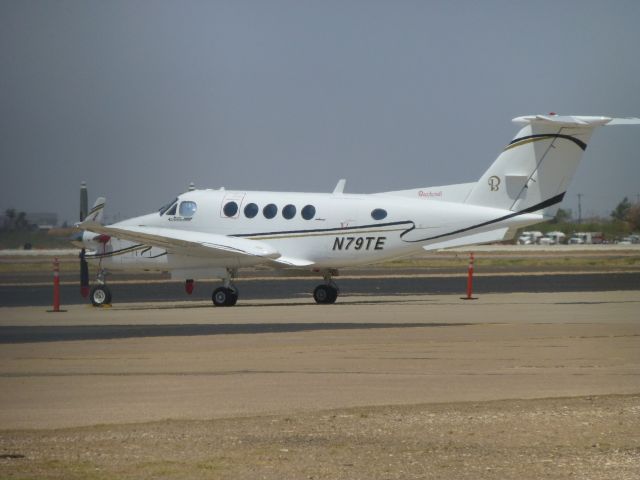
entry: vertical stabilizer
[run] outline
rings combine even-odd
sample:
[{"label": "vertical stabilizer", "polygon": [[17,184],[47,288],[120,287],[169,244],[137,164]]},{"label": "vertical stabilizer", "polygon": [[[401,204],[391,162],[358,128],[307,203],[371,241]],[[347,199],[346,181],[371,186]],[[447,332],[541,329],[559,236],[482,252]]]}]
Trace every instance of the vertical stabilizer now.
[{"label": "vertical stabilizer", "polygon": [[545,215],[551,216],[555,214],[582,157],[594,129],[607,124],[633,124],[640,123],[640,119],[615,119],[604,117],[539,115],[520,117],[513,120],[516,124],[523,125],[519,132],[475,185],[466,199],[466,203],[497,208],[519,212],[526,211],[531,212],[543,210]]},{"label": "vertical stabilizer", "polygon": [[88,213],[84,221],[89,222],[93,222],[102,223],[104,216],[104,209],[106,201],[105,197],[100,197],[96,199],[93,207]]}]

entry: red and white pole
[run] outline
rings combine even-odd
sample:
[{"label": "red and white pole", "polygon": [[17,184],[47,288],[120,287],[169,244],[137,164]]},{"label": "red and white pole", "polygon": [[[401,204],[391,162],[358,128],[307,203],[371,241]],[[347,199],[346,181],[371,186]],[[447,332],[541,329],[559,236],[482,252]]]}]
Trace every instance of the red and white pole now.
[{"label": "red and white pole", "polygon": [[468,269],[466,297],[460,297],[464,300],[474,300],[478,298],[473,296],[473,284],[474,262],[474,254],[472,251],[470,254],[470,259]]},{"label": "red and white pole", "polygon": [[53,308],[52,312],[60,312],[60,291],[59,268],[59,261],[57,257],[56,257],[53,264],[54,268],[54,287]]}]

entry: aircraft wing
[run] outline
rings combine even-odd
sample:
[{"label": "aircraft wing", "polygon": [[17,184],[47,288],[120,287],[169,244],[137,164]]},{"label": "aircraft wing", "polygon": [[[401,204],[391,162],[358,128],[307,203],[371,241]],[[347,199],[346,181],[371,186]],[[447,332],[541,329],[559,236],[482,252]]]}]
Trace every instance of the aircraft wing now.
[{"label": "aircraft wing", "polygon": [[257,241],[223,235],[165,228],[128,225],[116,226],[105,226],[93,221],[86,221],[79,224],[81,228],[94,232],[165,249],[170,253],[211,258],[225,258],[243,256],[263,257],[267,260],[274,260],[280,258],[281,254],[275,249],[266,243]]}]

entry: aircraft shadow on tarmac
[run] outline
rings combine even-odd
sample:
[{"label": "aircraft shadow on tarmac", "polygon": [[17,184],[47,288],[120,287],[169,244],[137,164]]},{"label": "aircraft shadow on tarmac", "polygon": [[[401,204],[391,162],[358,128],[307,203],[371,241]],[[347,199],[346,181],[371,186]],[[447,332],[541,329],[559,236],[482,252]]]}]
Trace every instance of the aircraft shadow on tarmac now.
[{"label": "aircraft shadow on tarmac", "polygon": [[101,340],[152,337],[221,335],[236,334],[287,333],[335,330],[347,330],[445,327],[458,327],[472,325],[466,323],[323,323],[277,323],[267,324],[259,323],[237,324],[133,325],[88,325],[66,326],[14,326],[0,327],[0,344],[55,342],[60,341]]},{"label": "aircraft shadow on tarmac", "polygon": [[[363,296],[358,299],[340,300],[338,304],[324,305],[319,306],[311,301],[292,302],[290,301],[262,303],[246,303],[238,304],[233,307],[233,310],[276,307],[281,308],[297,308],[301,307],[318,308],[338,308],[338,306],[355,305],[398,304],[422,304],[434,301],[423,298],[418,299],[414,298],[397,298],[373,299],[369,297]],[[187,309],[206,309],[216,311],[210,302],[188,303],[190,304],[165,302],[167,303],[141,304],[137,305],[131,304],[107,306],[101,308],[110,308],[121,311],[158,310]]]}]

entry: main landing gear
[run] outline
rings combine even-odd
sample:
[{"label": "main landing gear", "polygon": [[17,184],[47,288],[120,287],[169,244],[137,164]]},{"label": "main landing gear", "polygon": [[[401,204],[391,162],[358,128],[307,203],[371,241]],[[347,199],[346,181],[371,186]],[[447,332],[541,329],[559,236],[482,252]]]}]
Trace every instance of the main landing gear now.
[{"label": "main landing gear", "polygon": [[[222,279],[223,285],[215,289],[212,294],[212,302],[217,307],[228,307],[236,305],[239,296],[237,287],[233,283],[233,279],[236,274],[236,269],[227,269],[226,274]],[[339,296],[339,288],[332,278],[333,276],[338,274],[337,270],[328,270],[323,272],[324,283],[317,285],[313,292],[313,298],[317,304],[334,304]],[[89,297],[93,306],[99,307],[111,304],[112,296],[111,292],[106,283],[106,276],[108,272],[103,269],[99,269],[97,276],[97,284],[92,287],[90,291]],[[193,292],[193,280],[186,280],[185,287],[187,293]]]},{"label": "main landing gear", "polygon": [[237,303],[238,297],[238,289],[233,285],[232,280],[236,274],[236,269],[227,269],[227,274],[223,279],[223,286],[216,288],[212,294],[212,300],[214,305],[218,307],[228,307],[233,306]]},{"label": "main landing gear", "polygon": [[313,297],[317,304],[334,304],[339,294],[339,289],[336,283],[332,280],[332,276],[337,273],[337,271],[332,270],[324,272],[323,276],[326,283],[318,285],[314,290]]},{"label": "main landing gear", "polygon": [[91,301],[93,306],[98,307],[111,304],[112,296],[109,288],[107,287],[105,278],[107,274],[106,270],[100,269],[97,275],[97,285],[93,286],[90,292],[89,297]]},{"label": "main landing gear", "polygon": [[[212,294],[212,302],[217,307],[228,307],[233,306],[237,303],[238,297],[238,290],[233,283],[233,279],[237,272],[235,269],[227,269],[226,274],[223,278],[223,286],[217,287]],[[317,304],[331,304],[335,303],[339,295],[339,288],[332,279],[333,276],[338,274],[337,270],[328,270],[323,272],[324,283],[319,285],[314,289],[313,296]]]},{"label": "main landing gear", "polygon": [[238,290],[234,287],[226,287],[222,286],[224,287],[219,287],[214,290],[212,296],[212,300],[215,306],[220,307],[224,307],[233,306],[237,303],[238,295]]}]

